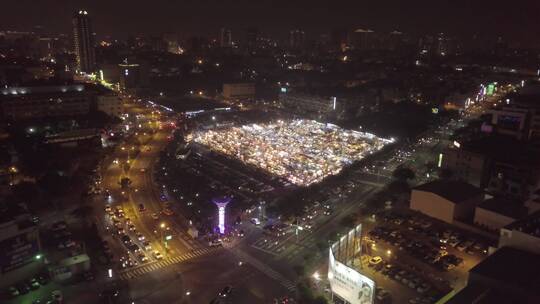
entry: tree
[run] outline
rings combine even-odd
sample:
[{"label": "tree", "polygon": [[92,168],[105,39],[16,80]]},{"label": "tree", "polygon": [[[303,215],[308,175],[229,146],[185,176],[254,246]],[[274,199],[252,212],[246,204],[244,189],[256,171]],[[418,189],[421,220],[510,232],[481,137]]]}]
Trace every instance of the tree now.
[{"label": "tree", "polygon": [[408,184],[408,183],[405,182],[400,180],[396,180],[387,185],[387,189],[390,194],[394,196],[400,195],[403,194],[408,193],[410,192],[410,188]]},{"label": "tree", "polygon": [[124,189],[130,186],[132,182],[131,181],[129,178],[125,177],[120,180],[120,182],[121,188]]},{"label": "tree", "polygon": [[406,182],[415,178],[415,174],[413,170],[409,168],[405,167],[399,167],[395,169],[392,174],[393,178],[397,179],[397,180]]},{"label": "tree", "polygon": [[328,302],[326,298],[324,296],[320,295],[321,296],[318,296],[314,299],[312,303],[315,304],[327,304]]},{"label": "tree", "polygon": [[298,264],[294,266],[293,265],[293,269],[295,273],[299,276],[304,276],[305,274],[305,269],[303,265],[298,265]]}]

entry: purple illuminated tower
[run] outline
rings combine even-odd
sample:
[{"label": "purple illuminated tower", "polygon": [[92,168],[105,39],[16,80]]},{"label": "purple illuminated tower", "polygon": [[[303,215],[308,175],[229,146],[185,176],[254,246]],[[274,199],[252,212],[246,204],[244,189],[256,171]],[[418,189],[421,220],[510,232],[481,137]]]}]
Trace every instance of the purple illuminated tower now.
[{"label": "purple illuminated tower", "polygon": [[217,198],[212,200],[214,204],[218,207],[218,217],[219,221],[218,225],[220,233],[220,234],[224,234],[225,232],[225,209],[227,205],[231,200],[231,198],[229,197],[223,197],[221,198]]}]

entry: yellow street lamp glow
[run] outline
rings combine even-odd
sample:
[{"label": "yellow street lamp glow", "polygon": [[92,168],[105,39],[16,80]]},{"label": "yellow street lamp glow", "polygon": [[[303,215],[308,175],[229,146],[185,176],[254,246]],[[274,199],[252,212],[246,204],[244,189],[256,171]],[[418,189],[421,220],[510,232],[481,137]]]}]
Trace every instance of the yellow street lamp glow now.
[{"label": "yellow street lamp glow", "polygon": [[165,228],[166,226],[166,224],[165,223],[161,223],[160,226],[161,228]]}]

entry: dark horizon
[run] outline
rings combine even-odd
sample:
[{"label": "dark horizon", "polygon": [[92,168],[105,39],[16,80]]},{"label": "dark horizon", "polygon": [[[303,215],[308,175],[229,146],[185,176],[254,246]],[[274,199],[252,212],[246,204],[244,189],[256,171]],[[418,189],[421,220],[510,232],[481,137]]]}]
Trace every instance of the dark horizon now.
[{"label": "dark horizon", "polygon": [[536,17],[540,11],[540,3],[532,0],[524,0],[520,5],[503,6],[495,2],[482,0],[471,3],[465,0],[449,1],[436,1],[419,0],[414,3],[405,3],[399,0],[384,0],[375,2],[341,1],[333,2],[330,9],[323,0],[308,1],[300,0],[293,3],[279,0],[275,1],[264,0],[256,2],[241,0],[230,3],[212,0],[178,2],[158,0],[152,2],[137,0],[130,1],[120,0],[111,2],[80,0],[40,1],[22,0],[18,1],[6,0],[0,13],[0,30],[34,30],[36,26],[41,26],[44,33],[71,33],[71,18],[73,13],[81,9],[87,10],[93,19],[94,29],[99,38],[109,36],[122,38],[132,35],[149,35],[170,32],[178,33],[183,37],[198,35],[216,36],[220,27],[232,28],[234,41],[244,39],[246,28],[255,27],[274,37],[284,37],[291,28],[303,28],[309,38],[316,38],[318,34],[331,31],[336,28],[366,28],[386,32],[397,30],[415,35],[442,32],[452,35],[463,36],[476,34],[493,37],[501,36],[510,42],[523,46],[538,46],[540,20]]}]

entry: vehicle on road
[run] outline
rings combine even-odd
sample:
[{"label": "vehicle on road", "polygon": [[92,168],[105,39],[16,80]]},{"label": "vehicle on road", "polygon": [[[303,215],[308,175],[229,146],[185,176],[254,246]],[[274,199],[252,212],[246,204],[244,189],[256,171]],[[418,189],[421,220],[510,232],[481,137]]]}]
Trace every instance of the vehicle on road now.
[{"label": "vehicle on road", "polygon": [[209,246],[211,247],[215,247],[222,246],[222,241],[219,239],[215,240],[213,240],[209,242]]},{"label": "vehicle on road", "polygon": [[8,291],[11,297],[15,297],[19,295],[20,293],[18,289],[16,287],[12,286],[10,287],[9,287]]},{"label": "vehicle on road", "polygon": [[163,211],[163,215],[164,214],[168,216],[170,216],[174,215],[174,213],[171,209],[167,208],[166,207]]},{"label": "vehicle on road", "polygon": [[153,254],[154,258],[158,260],[164,259],[163,258],[162,254],[158,251],[154,251]]},{"label": "vehicle on road", "polygon": [[139,212],[145,212],[146,210],[145,206],[143,204],[139,204],[138,207]]},{"label": "vehicle on road", "polygon": [[376,257],[372,257],[369,261],[369,264],[373,266],[376,265],[380,264],[382,262],[382,258],[379,256],[374,256]]},{"label": "vehicle on road", "polygon": [[227,286],[219,293],[219,297],[224,298],[225,298],[229,297],[232,292],[232,288],[231,286]]},{"label": "vehicle on road", "polygon": [[257,218],[251,218],[250,221],[252,223],[255,225],[257,225],[257,226],[261,224],[260,220]]}]

